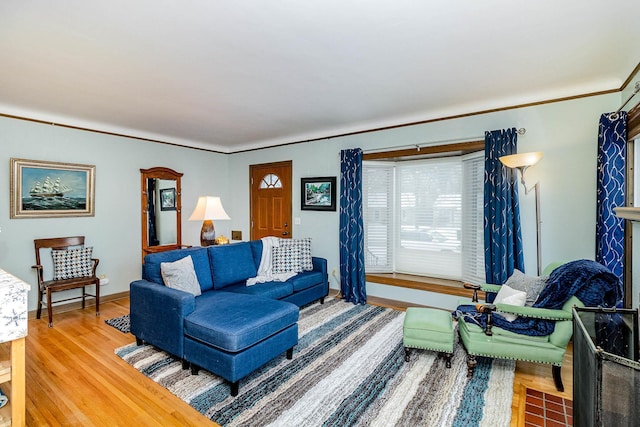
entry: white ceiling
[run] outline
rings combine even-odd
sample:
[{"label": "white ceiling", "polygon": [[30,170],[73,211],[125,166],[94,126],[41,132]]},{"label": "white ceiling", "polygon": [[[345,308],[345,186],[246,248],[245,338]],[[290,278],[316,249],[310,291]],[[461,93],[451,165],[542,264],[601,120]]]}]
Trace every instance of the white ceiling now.
[{"label": "white ceiling", "polygon": [[99,1],[75,0],[1,0],[0,5],[0,113],[226,152],[231,152],[449,116],[620,88],[640,61],[640,0],[562,0],[225,0],[121,0]]}]

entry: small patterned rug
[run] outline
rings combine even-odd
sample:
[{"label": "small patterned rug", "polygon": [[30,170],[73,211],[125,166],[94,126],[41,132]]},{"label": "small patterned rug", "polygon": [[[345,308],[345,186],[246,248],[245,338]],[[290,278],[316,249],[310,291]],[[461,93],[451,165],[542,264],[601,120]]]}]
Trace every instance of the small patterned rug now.
[{"label": "small patterned rug", "polygon": [[127,315],[105,320],[105,323],[115,328],[124,333],[130,333],[130,318],[128,313]]},{"label": "small patterned rug", "polygon": [[314,304],[301,309],[299,323],[299,342],[290,361],[283,354],[241,381],[238,397],[231,397],[228,382],[202,369],[198,375],[191,375],[190,370],[183,370],[179,360],[149,345],[138,346],[134,343],[115,350],[117,354],[145,375],[162,385],[210,419],[224,426],[363,426],[510,426],[515,362],[479,358],[474,377],[468,380],[465,351],[457,343],[450,370],[445,367],[444,359],[429,351],[412,351],[410,362],[405,362],[402,341],[404,312],[367,305],[356,305],[329,298],[324,305]]}]

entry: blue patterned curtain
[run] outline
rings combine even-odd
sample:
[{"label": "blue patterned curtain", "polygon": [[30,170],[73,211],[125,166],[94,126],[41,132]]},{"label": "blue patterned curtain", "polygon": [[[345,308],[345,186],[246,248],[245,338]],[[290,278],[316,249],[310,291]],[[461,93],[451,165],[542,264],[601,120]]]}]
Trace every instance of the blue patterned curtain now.
[{"label": "blue patterned curtain", "polygon": [[612,114],[601,114],[599,125],[597,164],[597,201],[596,244],[596,261],[607,267],[622,281],[624,268],[624,220],[615,216],[614,207],[625,206],[625,188],[627,129],[627,113],[623,111],[611,118]]},{"label": "blue patterned curtain", "polygon": [[524,273],[524,261],[519,208],[517,177],[517,171],[506,167],[499,161],[499,157],[517,153],[517,133],[516,128],[505,130],[485,131],[485,163],[484,186],[484,231],[485,253],[485,273],[487,283],[498,284],[503,284],[516,268]]},{"label": "blue patterned curtain", "polygon": [[358,304],[366,304],[366,288],[364,250],[364,233],[362,207],[362,149],[356,149],[341,150],[341,175],[340,182],[341,186],[340,203],[340,266],[341,292],[344,300]]}]

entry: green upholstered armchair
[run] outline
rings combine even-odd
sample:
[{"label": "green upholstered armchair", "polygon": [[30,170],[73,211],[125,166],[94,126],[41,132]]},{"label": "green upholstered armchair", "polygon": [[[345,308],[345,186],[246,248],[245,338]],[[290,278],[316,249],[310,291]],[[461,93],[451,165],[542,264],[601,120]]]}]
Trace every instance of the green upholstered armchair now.
[{"label": "green upholstered armchair", "polygon": [[[487,315],[487,327],[483,328],[477,324],[460,316],[458,320],[458,330],[460,338],[467,352],[468,377],[472,377],[476,364],[476,356],[552,364],[552,372],[556,388],[560,391],[564,391],[561,375],[561,368],[568,343],[572,336],[572,306],[584,307],[583,303],[575,296],[571,296],[564,304],[561,309],[552,309],[516,306],[507,304],[478,304],[475,309]],[[532,336],[515,333],[492,325],[492,317],[495,312],[513,314],[530,318],[551,320],[556,322],[554,330],[551,334],[544,336]],[[480,286],[466,284],[465,286],[474,290],[474,298],[477,303],[477,289],[489,293],[497,293],[501,286],[488,284]],[[546,268],[542,275],[547,275],[562,263],[553,263]]]}]

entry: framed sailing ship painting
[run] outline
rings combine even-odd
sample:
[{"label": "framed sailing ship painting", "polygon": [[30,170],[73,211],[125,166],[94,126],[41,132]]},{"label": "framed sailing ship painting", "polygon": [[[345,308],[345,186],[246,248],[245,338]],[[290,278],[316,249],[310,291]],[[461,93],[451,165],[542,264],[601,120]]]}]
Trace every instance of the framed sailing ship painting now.
[{"label": "framed sailing ship painting", "polygon": [[10,195],[10,218],[76,217],[83,216],[94,216],[95,194],[95,166],[67,163],[41,161],[11,158]]}]

